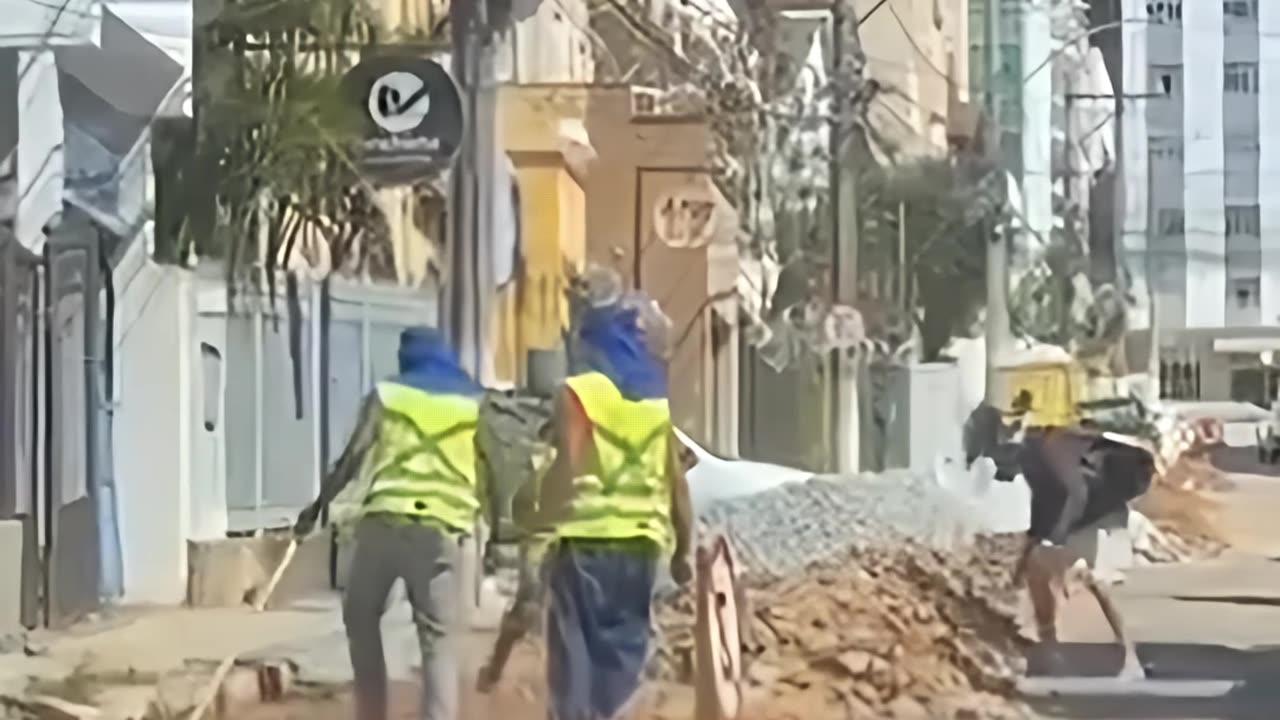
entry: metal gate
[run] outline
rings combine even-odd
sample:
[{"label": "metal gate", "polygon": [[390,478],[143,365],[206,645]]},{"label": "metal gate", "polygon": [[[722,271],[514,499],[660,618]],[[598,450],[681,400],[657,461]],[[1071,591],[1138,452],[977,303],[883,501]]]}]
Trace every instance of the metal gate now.
[{"label": "metal gate", "polygon": [[45,413],[46,520],[45,611],[49,626],[66,626],[99,607],[101,567],[99,543],[95,461],[98,378],[97,347],[99,274],[95,239],[88,237],[52,237],[45,245],[46,362]]},{"label": "metal gate", "polygon": [[[21,622],[29,628],[39,624],[42,580],[39,529],[39,481],[40,435],[38,431],[39,403],[39,361],[41,353],[39,326],[41,260],[0,229],[0,462],[0,518],[21,521],[23,538],[20,577],[16,579],[21,589]],[[0,582],[13,582],[15,578],[3,578]]]}]

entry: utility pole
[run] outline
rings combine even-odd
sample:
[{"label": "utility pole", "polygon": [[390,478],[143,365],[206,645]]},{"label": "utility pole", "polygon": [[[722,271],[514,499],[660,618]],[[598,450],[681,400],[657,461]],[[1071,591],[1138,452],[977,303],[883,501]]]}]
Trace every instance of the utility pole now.
[{"label": "utility pole", "polygon": [[452,74],[463,90],[466,127],[457,160],[451,172],[450,235],[447,278],[442,294],[440,317],[442,328],[459,355],[462,364],[477,380],[484,381],[492,364],[487,349],[487,316],[495,289],[492,274],[491,249],[494,158],[493,147],[496,130],[495,84],[492,46],[494,35],[487,1],[450,3],[450,23],[452,27]]},{"label": "utility pole", "polygon": [[[452,70],[455,81],[463,86],[466,125],[461,149],[451,173],[450,236],[448,247],[448,271],[440,303],[440,323],[466,370],[480,382],[485,382],[493,361],[487,347],[487,318],[495,290],[492,275],[491,210],[494,163],[492,156],[496,129],[494,88],[493,33],[489,15],[489,0],[450,3],[450,23],[452,27]],[[462,553],[460,585],[472,591],[467,616],[480,605],[483,575],[482,556],[488,530],[481,525],[468,543],[471,551]]]},{"label": "utility pole", "polygon": [[910,312],[910,296],[908,292],[907,281],[908,274],[906,264],[906,201],[900,201],[898,205],[898,216],[897,233],[898,237],[897,254],[897,285],[899,298],[904,312]]},{"label": "utility pole", "polygon": [[[830,82],[834,88],[829,136],[830,154],[829,178],[832,234],[831,304],[853,305],[857,298],[857,269],[859,234],[857,211],[857,189],[856,142],[850,142],[857,125],[850,115],[847,97],[855,88],[844,87],[843,77],[845,52],[846,6],[844,0],[836,0],[831,5],[832,67]],[[830,439],[834,470],[840,473],[857,472],[860,468],[860,405],[858,397],[859,359],[846,351],[833,352],[830,390],[834,397],[831,404]]]},{"label": "utility pole", "polygon": [[1069,240],[1085,243],[1084,251],[1088,253],[1087,234],[1076,235],[1076,214],[1073,206],[1075,174],[1074,165],[1074,153],[1076,149],[1073,118],[1075,94],[1072,89],[1071,73],[1066,73],[1064,81],[1064,119],[1063,123],[1064,141],[1064,181],[1063,185],[1064,207],[1066,225],[1065,229]]},{"label": "utility pole", "polygon": [[[1000,401],[997,370],[1001,363],[1011,335],[1008,308],[1008,238],[1004,228],[991,226],[987,244],[985,263],[986,290],[985,353],[986,358],[985,401],[994,405]],[[984,97],[985,110],[992,127],[987,130],[987,141],[994,146],[989,152],[995,152],[1002,132],[998,109],[996,82],[998,68],[999,0],[985,0],[985,33],[984,74],[986,82]],[[1008,192],[1003,180],[999,190],[1001,203],[1007,202]]]}]

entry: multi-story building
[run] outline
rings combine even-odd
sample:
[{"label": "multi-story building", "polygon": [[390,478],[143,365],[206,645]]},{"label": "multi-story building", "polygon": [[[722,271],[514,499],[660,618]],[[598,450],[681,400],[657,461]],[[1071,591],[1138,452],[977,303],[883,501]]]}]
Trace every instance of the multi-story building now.
[{"label": "multi-story building", "polygon": [[1118,256],[1131,279],[1134,298],[1144,307],[1154,299],[1158,342],[1163,363],[1192,366],[1197,379],[1177,393],[1207,399],[1235,399],[1266,403],[1276,394],[1269,352],[1280,347],[1280,142],[1280,20],[1280,4],[1255,0],[1095,0],[1094,5],[1112,6],[1095,15],[1098,33],[1119,25],[1119,42],[1110,48],[1109,66],[1120,94],[1122,163],[1119,211],[1123,213]]}]

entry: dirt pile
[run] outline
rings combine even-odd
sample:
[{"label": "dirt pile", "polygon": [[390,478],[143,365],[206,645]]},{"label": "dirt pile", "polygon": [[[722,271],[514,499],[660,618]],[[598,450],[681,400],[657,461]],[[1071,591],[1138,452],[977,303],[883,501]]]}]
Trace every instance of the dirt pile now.
[{"label": "dirt pile", "polygon": [[1218,504],[1194,489],[1158,481],[1142,496],[1133,503],[1134,509],[1150,520],[1156,532],[1147,534],[1147,542],[1136,539],[1134,548],[1150,562],[1182,562],[1194,559],[1214,557],[1227,548],[1227,544],[1217,527]]},{"label": "dirt pile", "polygon": [[[891,552],[861,553],[811,567],[805,575],[750,587],[744,642],[747,695],[743,716],[765,720],[844,718],[1024,718],[1027,712],[1011,698],[1021,668],[1022,642],[1018,634],[1016,590],[1010,585],[1020,537],[980,538],[975,547],[955,553],[910,546]],[[681,597],[662,608],[659,614],[662,640],[653,670],[658,680],[687,683],[692,675],[694,611],[691,597]]]}]

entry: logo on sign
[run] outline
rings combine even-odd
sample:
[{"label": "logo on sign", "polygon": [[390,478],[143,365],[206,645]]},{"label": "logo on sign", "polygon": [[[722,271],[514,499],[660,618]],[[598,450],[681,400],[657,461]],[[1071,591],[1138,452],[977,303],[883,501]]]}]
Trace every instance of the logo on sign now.
[{"label": "logo on sign", "polygon": [[368,111],[374,122],[385,131],[395,134],[409,132],[420,126],[430,110],[431,101],[429,89],[421,78],[408,72],[397,71],[382,76],[373,83],[368,96]]},{"label": "logo on sign", "polygon": [[349,71],[343,82],[343,92],[352,104],[358,106],[366,121],[365,136],[361,142],[360,167],[375,183],[394,184],[409,183],[433,175],[449,164],[459,148],[463,132],[462,106],[456,86],[442,66],[426,58],[392,54],[363,60]]}]

